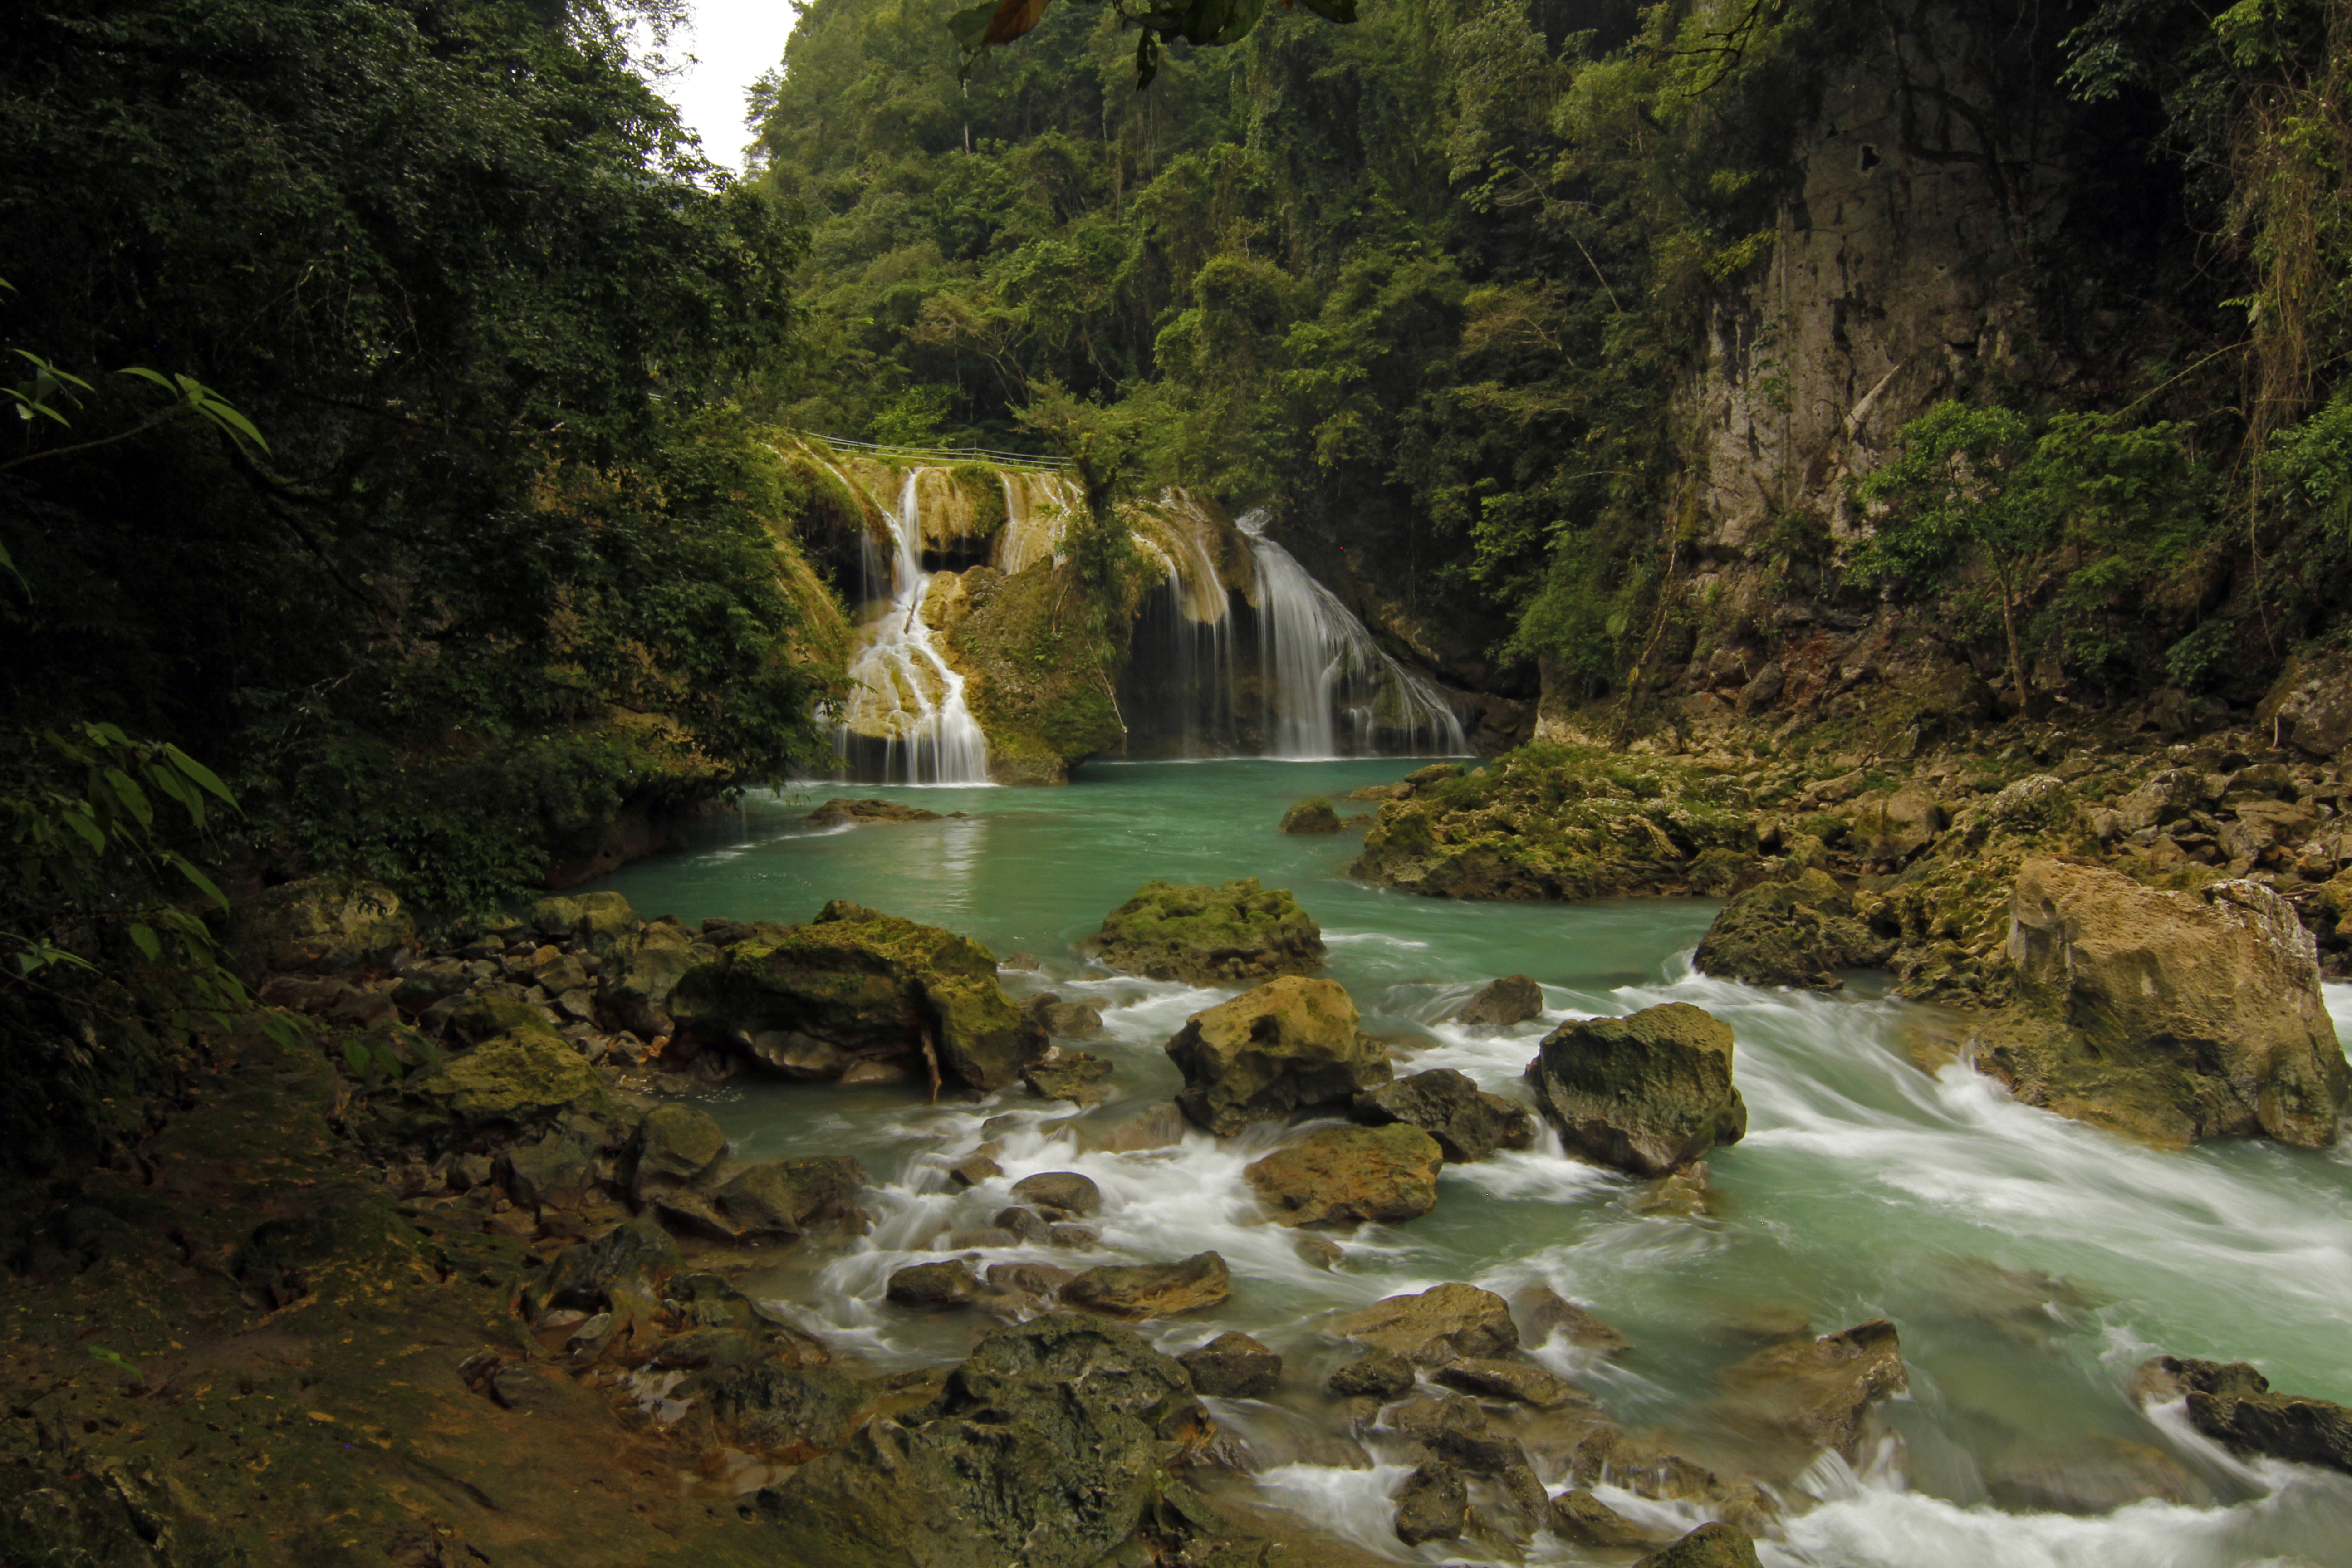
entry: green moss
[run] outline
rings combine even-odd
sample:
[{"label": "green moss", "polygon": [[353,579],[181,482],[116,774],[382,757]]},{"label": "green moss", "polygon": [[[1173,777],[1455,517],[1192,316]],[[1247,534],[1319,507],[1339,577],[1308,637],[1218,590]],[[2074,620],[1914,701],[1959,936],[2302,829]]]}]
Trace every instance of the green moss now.
[{"label": "green moss", "polygon": [[1108,917],[1091,943],[1108,965],[1124,972],[1203,984],[1265,979],[1279,974],[1304,974],[1320,966],[1325,953],[1318,925],[1298,907],[1288,889],[1264,890],[1255,878],[1213,886],[1150,882]]},{"label": "green moss", "polygon": [[[1124,640],[1106,640],[1090,630],[1087,592],[1074,565],[1042,562],[1009,578],[977,573],[969,613],[949,637],[950,655],[971,679],[967,700],[990,739],[992,763],[1022,782],[1061,782],[1070,765],[1120,746],[1127,732],[1114,696],[1117,673],[1125,658]],[[1118,639],[1126,636],[1127,617],[1111,616]]]}]

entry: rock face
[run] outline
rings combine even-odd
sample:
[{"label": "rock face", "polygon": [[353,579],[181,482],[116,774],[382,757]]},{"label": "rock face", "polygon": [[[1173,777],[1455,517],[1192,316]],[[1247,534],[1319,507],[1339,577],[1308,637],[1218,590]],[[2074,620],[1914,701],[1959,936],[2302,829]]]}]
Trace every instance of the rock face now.
[{"label": "rock face", "polygon": [[1457,1070],[1442,1068],[1424,1072],[1356,1095],[1351,1106],[1357,1120],[1371,1124],[1402,1123],[1418,1127],[1435,1139],[1447,1162],[1466,1163],[1486,1159],[1497,1150],[1528,1147],[1534,1138],[1533,1116],[1524,1105],[1478,1089],[1474,1080]]},{"label": "rock face", "polygon": [[2144,1404],[2186,1397],[2189,1418],[2199,1430],[2240,1453],[2257,1453],[2352,1474],[2352,1410],[2328,1401],[2274,1393],[2260,1372],[2246,1363],[2223,1363],[2166,1356],[2144,1363],[2135,1379],[2134,1392]]},{"label": "rock face", "polygon": [[1882,1320],[1874,1320],[1822,1338],[1771,1346],[1731,1369],[1725,1377],[1738,1406],[1768,1433],[1816,1448],[1850,1453],[1855,1444],[1864,1413],[1874,1402],[1908,1387],[1895,1327]]},{"label": "rock face", "polygon": [[1547,1037],[1528,1072],[1540,1110],[1557,1126],[1569,1147],[1601,1163],[1645,1176],[1664,1175],[1701,1157],[1711,1148],[1739,1141],[1746,1130],[1746,1108],[1732,1082],[1732,1030],[1702,1010],[1685,1004],[1666,1004],[1622,1018],[1571,1021]]},{"label": "rock face", "polygon": [[996,1568],[1016,1562],[1036,1568],[1090,1568],[1127,1540],[1163,1492],[1166,1467],[1204,1439],[1209,1426],[1182,1367],[1129,1331],[1094,1320],[1055,1314],[989,1335],[949,1378],[938,1398],[896,1419],[877,1419],[845,1446],[800,1468],[778,1489],[772,1510],[773,1560],[844,1568]]},{"label": "rock face", "polygon": [[1508,1026],[1540,1016],[1545,1007],[1540,985],[1528,976],[1518,974],[1495,980],[1483,988],[1455,1015],[1455,1021],[1465,1026]]},{"label": "rock face", "polygon": [[811,826],[836,826],[858,824],[938,820],[941,814],[921,808],[881,800],[836,798],[828,800],[809,814],[805,821]]},{"label": "rock face", "polygon": [[670,1002],[679,1028],[727,1043],[788,1077],[838,1078],[862,1063],[891,1063],[923,1082],[935,1058],[941,1078],[981,1091],[1010,1084],[1043,1044],[1042,1036],[999,989],[994,958],[981,945],[949,932],[835,900],[807,926],[767,929],[732,942],[715,961],[697,966],[679,982]]},{"label": "rock face", "polygon": [[1320,967],[1326,956],[1318,925],[1299,908],[1287,890],[1264,890],[1254,878],[1212,887],[1150,882],[1107,919],[1089,946],[1109,968],[1160,980],[1178,980],[1202,984],[1244,983],[1282,975],[1306,974]]},{"label": "rock face", "polygon": [[1283,1363],[1281,1356],[1250,1336],[1230,1331],[1177,1358],[1189,1373],[1196,1392],[1208,1396],[1258,1399],[1274,1391],[1279,1381]]},{"label": "rock face", "polygon": [[276,973],[355,970],[415,940],[415,927],[395,892],[380,884],[315,876],[269,889],[237,905],[232,925],[232,943],[239,960],[256,969]]},{"label": "rock face", "polygon": [[1819,869],[1804,868],[1790,879],[1764,883],[1735,896],[1718,913],[1699,945],[1693,963],[1702,973],[1759,985],[1781,985],[1832,990],[1843,984],[1832,970],[1883,965],[1896,949],[1895,938],[1881,935],[1855,915],[1853,899],[1835,880]]},{"label": "rock face", "polygon": [[1519,1337],[1506,1300],[1496,1294],[1465,1283],[1447,1283],[1421,1293],[1389,1298],[1333,1321],[1328,1331],[1390,1353],[1419,1366],[1440,1366],[1457,1360],[1502,1357],[1519,1348]]},{"label": "rock face", "polygon": [[1216,1252],[1206,1252],[1172,1263],[1100,1267],[1082,1272],[1062,1288],[1062,1300],[1066,1306],[1134,1321],[1168,1316],[1220,1303],[1230,1295],[1230,1275],[1223,1258]]},{"label": "rock face", "polygon": [[1444,1157],[1437,1142],[1416,1127],[1394,1125],[1326,1129],[1246,1167],[1245,1175],[1268,1214],[1282,1225],[1307,1226],[1403,1222],[1431,1212],[1436,1202],[1435,1177]]},{"label": "rock face", "polygon": [[1166,1046],[1167,1052],[1188,1081],[1177,1102],[1190,1121],[1220,1136],[1230,1136],[1254,1122],[1282,1120],[1301,1108],[1348,1100],[1356,1093],[1389,1081],[1391,1072],[1384,1048],[1360,1032],[1354,1003],[1336,982],[1285,976],[1193,1016]]},{"label": "rock face", "polygon": [[2223,880],[2189,892],[2160,892],[2106,869],[2039,858],[2023,863],[2013,891],[2009,950],[2021,1003],[2046,1026],[2012,1032],[1990,1053],[1990,1063],[2030,1102],[2168,1142],[2259,1134],[2307,1148],[2334,1143],[2347,1095],[2347,1065],[2321,998],[2314,942],[2285,900],[2256,882]]},{"label": "rock face", "polygon": [[1280,823],[1279,831],[1286,835],[1327,835],[1340,832],[1342,823],[1328,797],[1317,796],[1297,802],[1286,810]]}]

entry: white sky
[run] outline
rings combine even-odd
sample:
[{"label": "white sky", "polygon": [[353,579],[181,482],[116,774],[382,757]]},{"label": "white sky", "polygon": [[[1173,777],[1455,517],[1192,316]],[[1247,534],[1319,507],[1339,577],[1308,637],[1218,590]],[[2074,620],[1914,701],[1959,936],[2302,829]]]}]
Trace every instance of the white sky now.
[{"label": "white sky", "polygon": [[751,133],[744,125],[747,90],[754,81],[779,63],[797,13],[792,0],[691,0],[692,34],[673,40],[673,54],[695,57],[695,65],[656,86],[679,110],[684,121],[699,134],[705,153],[711,161],[740,172]]}]

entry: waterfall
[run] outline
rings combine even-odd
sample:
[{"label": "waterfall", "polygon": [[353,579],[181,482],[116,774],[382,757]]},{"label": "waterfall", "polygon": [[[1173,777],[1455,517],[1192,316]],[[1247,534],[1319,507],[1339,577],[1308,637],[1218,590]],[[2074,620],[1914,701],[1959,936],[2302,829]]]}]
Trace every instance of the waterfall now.
[{"label": "waterfall", "polygon": [[1236,521],[1254,556],[1258,580],[1262,685],[1266,724],[1265,754],[1286,759],[1326,758],[1396,750],[1458,754],[1470,750],[1461,722],[1433,682],[1382,652],[1361,622],[1279,544],[1263,534],[1267,514],[1257,510]]},{"label": "waterfall", "polygon": [[889,564],[892,597],[848,671],[851,688],[836,733],[835,752],[846,762],[859,739],[883,742],[882,780],[915,784],[984,784],[989,782],[987,738],[966,705],[964,677],[947,661],[924,615],[933,575],[922,567],[921,469],[912,469],[904,478],[893,527],[895,550]]}]

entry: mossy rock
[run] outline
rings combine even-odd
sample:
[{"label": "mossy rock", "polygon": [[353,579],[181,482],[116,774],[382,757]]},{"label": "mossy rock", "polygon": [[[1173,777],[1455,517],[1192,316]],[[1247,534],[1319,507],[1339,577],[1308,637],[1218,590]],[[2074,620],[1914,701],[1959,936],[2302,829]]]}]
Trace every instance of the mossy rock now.
[{"label": "mossy rock", "polygon": [[1256,981],[1285,974],[1306,974],[1321,966],[1326,953],[1318,925],[1300,909],[1287,889],[1265,890],[1253,877],[1213,887],[1151,881],[1108,918],[1088,946],[1110,968],[1151,978],[1206,984]]},{"label": "mossy rock", "polygon": [[474,1049],[446,1060],[437,1071],[408,1082],[406,1093],[425,1107],[430,1118],[445,1119],[453,1131],[551,1127],[574,1110],[597,1114],[608,1110],[609,1100],[602,1079],[574,1048],[551,1031],[519,1029],[491,1037]]},{"label": "mossy rock", "polygon": [[468,1041],[486,1041],[496,1036],[514,1034],[538,1034],[561,1042],[554,1025],[547,1010],[516,997],[487,992],[469,994],[457,1002],[449,1014],[449,1027]]},{"label": "mossy rock", "polygon": [[1527,1073],[1540,1109],[1570,1149],[1606,1164],[1643,1176],[1665,1175],[1745,1135],[1748,1112],[1732,1079],[1733,1031],[1704,1010],[1685,1004],[1666,1004],[1623,1017],[1571,1021],[1547,1037]]},{"label": "mossy rock", "polygon": [[1701,973],[1756,984],[1834,990],[1843,984],[1833,970],[1881,966],[1893,955],[1897,942],[1855,917],[1853,897],[1823,870],[1802,868],[1792,877],[1759,885],[1738,895],[1720,910],[1698,946],[1693,963]]},{"label": "mossy rock", "polygon": [[239,962],[255,973],[357,970],[379,962],[415,938],[415,926],[394,889],[380,884],[323,876],[305,879],[269,889],[237,905],[230,919],[230,948]]},{"label": "mossy rock", "polygon": [[892,1061],[920,1079],[927,1072],[927,1039],[943,1077],[975,1090],[993,1090],[1014,1081],[1026,1061],[1043,1047],[1043,1035],[1003,994],[994,958],[985,947],[954,933],[835,900],[807,925],[781,929],[772,941],[755,937],[737,942],[680,979],[668,1000],[678,1028],[732,1045],[773,1067],[811,1062],[807,1076],[836,1076],[861,1061]]},{"label": "mossy rock", "polygon": [[1341,821],[1329,797],[1317,796],[1297,802],[1286,811],[1278,830],[1285,835],[1318,835],[1336,834],[1341,830]]},{"label": "mossy rock", "polygon": [[1127,732],[1112,692],[1131,617],[1123,611],[1101,618],[1113,631],[1097,636],[1089,612],[1091,594],[1074,564],[1045,560],[1009,576],[981,567],[965,574],[968,610],[947,637],[950,658],[970,679],[966,700],[989,740],[992,773],[1000,784],[1059,784],[1078,762],[1118,748]]}]

